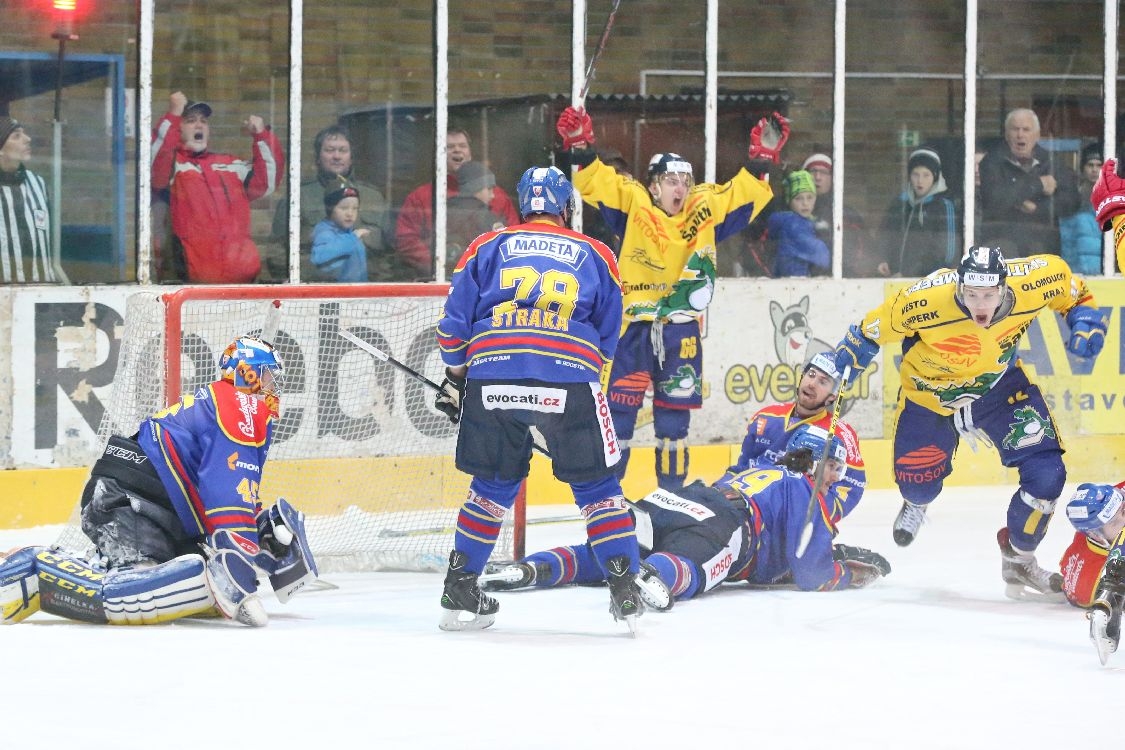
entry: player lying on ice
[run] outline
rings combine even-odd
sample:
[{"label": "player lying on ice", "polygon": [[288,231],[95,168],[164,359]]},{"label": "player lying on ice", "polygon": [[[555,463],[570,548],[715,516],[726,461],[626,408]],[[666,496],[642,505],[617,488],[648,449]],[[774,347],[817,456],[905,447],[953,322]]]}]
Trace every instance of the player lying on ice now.
[{"label": "player lying on ice", "polygon": [[1060,565],[1063,577],[1063,592],[1072,604],[1089,609],[1090,636],[1103,666],[1120,642],[1122,613],[1125,602],[1125,491],[1123,482],[1117,485],[1081,483],[1066,508],[1067,517],[1077,530],[1074,539],[1063,555]]},{"label": "player lying on ice", "polygon": [[268,508],[261,508],[257,493],[279,410],[281,362],[270,344],[244,336],[227,346],[219,362],[222,377],[145,420],[131,438],[113,435],[92,470],[81,499],[81,525],[96,549],[87,554],[40,546],[19,549],[0,562],[0,604],[4,624],[18,623],[39,610],[71,619],[110,624],[154,624],[189,616],[218,615],[252,626],[265,626],[269,618],[257,593],[258,575],[267,575],[280,601],[284,602],[318,574],[306,539],[303,514],[282,498]]},{"label": "player lying on ice", "polygon": [[[819,512],[814,514],[811,541],[801,557],[796,554],[812,492],[816,465],[824,451],[827,432],[822,428],[805,424],[792,433],[785,452],[775,463],[764,461],[710,486],[698,481],[676,491],[655,490],[635,505],[639,538],[647,524],[651,526],[650,539],[640,539],[645,554],[638,583],[645,604],[656,610],[668,610],[674,600],[687,600],[722,583],[746,581],[758,585],[794,585],[805,591],[827,591],[863,587],[890,573],[890,564],[879,554],[862,548],[832,543],[837,531],[830,509],[836,503],[823,490],[842,478],[848,454],[842,442],[835,437],[817,489]],[[604,578],[586,544],[542,551],[514,563],[494,564],[480,580],[485,588],[494,590],[596,583]]]}]

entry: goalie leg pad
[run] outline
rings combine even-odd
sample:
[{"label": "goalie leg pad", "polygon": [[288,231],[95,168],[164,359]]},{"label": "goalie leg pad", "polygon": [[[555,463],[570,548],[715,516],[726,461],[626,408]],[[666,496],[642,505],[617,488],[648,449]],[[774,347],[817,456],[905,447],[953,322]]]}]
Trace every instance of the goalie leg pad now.
[{"label": "goalie leg pad", "polygon": [[2,614],[2,624],[14,624],[20,622],[39,610],[40,606],[37,571],[36,555],[44,547],[28,547],[15,551],[0,562],[0,614]]},{"label": "goalie leg pad", "polygon": [[217,613],[216,602],[208,583],[203,556],[191,554],[181,556],[162,564],[146,567],[114,569],[107,574],[104,587],[104,607],[106,617],[111,624],[124,625],[148,625],[161,623],[185,617]]},{"label": "goalie leg pad", "polygon": [[38,583],[40,606],[43,611],[66,618],[102,624],[108,622],[104,611],[103,588],[107,572],[105,568],[60,549],[39,548],[35,556],[35,562],[38,572]]},{"label": "goalie leg pad", "polygon": [[229,530],[221,529],[211,536],[211,546],[201,544],[207,556],[206,575],[216,606],[224,617],[255,627],[265,626],[268,622],[268,616],[257,593],[257,571],[247,550],[243,548]]}]

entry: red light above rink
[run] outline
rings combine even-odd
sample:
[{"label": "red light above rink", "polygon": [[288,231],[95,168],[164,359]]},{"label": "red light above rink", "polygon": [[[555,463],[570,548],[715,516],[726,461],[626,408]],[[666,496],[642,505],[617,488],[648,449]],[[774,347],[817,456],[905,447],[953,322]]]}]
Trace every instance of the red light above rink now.
[{"label": "red light above rink", "polygon": [[74,12],[77,8],[77,0],[53,0],[53,6],[56,11],[67,12]]}]

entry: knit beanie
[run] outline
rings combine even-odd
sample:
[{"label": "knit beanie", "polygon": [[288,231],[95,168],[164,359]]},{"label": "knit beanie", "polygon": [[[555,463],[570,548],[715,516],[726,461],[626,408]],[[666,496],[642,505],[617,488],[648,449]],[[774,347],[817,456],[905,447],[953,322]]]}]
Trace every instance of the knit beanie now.
[{"label": "knit beanie", "polygon": [[22,127],[18,121],[8,116],[0,116],[0,149],[4,146],[9,136],[13,133],[15,129]]},{"label": "knit beanie", "polygon": [[464,196],[472,196],[483,189],[496,186],[495,177],[491,171],[481,162],[469,161],[462,164],[457,171],[458,194]]},{"label": "knit beanie", "polygon": [[931,171],[935,183],[941,175],[941,163],[940,156],[933,150],[926,148],[921,148],[912,152],[908,159],[906,172],[908,177],[915,167],[921,166]]},{"label": "knit beanie", "polygon": [[816,167],[822,168],[832,172],[833,164],[831,157],[823,153],[815,153],[806,158],[801,167],[802,170],[810,170]]},{"label": "knit beanie", "polygon": [[1102,148],[1100,143],[1095,142],[1088,145],[1082,149],[1079,165],[1080,169],[1084,167],[1090,160],[1103,161]]},{"label": "knit beanie", "polygon": [[808,171],[802,170],[798,170],[789,174],[784,180],[785,190],[785,197],[787,204],[796,196],[803,193],[811,193],[815,195],[816,190],[812,175]]},{"label": "knit beanie", "polygon": [[324,194],[324,203],[328,216],[339,202],[348,197],[359,197],[359,192],[353,184],[342,178],[338,178],[331,182],[325,187]]}]

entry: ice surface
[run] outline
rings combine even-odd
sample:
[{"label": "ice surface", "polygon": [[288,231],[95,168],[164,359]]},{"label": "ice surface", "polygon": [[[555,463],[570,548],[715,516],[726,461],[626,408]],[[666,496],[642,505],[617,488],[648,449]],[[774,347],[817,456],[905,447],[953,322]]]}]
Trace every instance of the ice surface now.
[{"label": "ice surface", "polygon": [[[1013,488],[949,488],[931,509],[914,545],[903,550],[893,544],[890,528],[900,503],[894,491],[870,491],[842,528],[839,541],[875,548],[889,558],[894,573],[866,590],[829,593],[763,592],[732,586],[640,620],[636,640],[609,615],[607,590],[588,587],[502,594],[497,624],[481,632],[445,633],[438,630],[440,573],[337,574],[330,578],[340,589],[298,595],[286,606],[265,595],[272,622],[263,630],[212,621],[184,620],[164,626],[126,628],[72,623],[42,614],[0,632],[4,747],[84,748],[113,750],[216,747],[429,749],[745,748],[1076,748],[1098,705],[1115,706],[1125,694],[1125,652],[1100,667],[1081,611],[1063,604],[1006,600],[995,538]],[[576,522],[531,525],[531,550],[579,540],[583,531]],[[1072,532],[1060,513],[1039,552],[1040,563],[1055,569]],[[54,540],[57,528],[0,532],[0,549]],[[565,509],[531,507],[531,514],[551,518]]]}]

